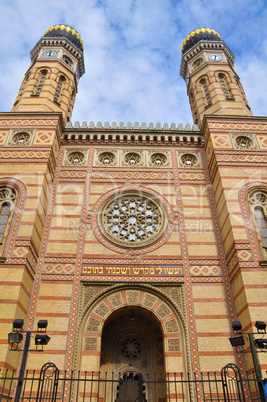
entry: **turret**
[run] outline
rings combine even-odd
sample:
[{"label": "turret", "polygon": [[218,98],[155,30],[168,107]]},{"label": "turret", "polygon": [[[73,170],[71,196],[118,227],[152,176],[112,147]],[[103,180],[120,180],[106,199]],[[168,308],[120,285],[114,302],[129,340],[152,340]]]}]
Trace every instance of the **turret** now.
[{"label": "turret", "polygon": [[78,87],[79,78],[84,74],[83,41],[77,31],[70,27],[65,25],[55,25],[46,31],[44,35],[35,46],[31,52],[31,65],[26,73],[19,92],[12,109],[13,112],[62,112],[64,123],[70,120]]},{"label": "turret", "polygon": [[201,28],[190,33],[185,39],[182,46],[182,57],[180,74],[186,82],[188,95],[193,116],[194,123],[200,125],[204,115],[220,115],[251,116],[252,112],[250,108],[240,81],[234,69],[234,55],[216,31],[208,28]]}]

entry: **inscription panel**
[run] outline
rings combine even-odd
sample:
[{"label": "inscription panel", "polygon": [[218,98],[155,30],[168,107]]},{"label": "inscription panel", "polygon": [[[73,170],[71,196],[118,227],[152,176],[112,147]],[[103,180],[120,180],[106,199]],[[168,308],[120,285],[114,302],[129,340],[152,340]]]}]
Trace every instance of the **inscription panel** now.
[{"label": "inscription panel", "polygon": [[172,277],[183,276],[183,270],[182,266],[162,265],[151,265],[147,266],[131,265],[101,265],[83,264],[82,269],[82,275],[98,276],[101,275],[105,276],[112,275],[123,275],[136,276],[167,277],[171,276]]}]

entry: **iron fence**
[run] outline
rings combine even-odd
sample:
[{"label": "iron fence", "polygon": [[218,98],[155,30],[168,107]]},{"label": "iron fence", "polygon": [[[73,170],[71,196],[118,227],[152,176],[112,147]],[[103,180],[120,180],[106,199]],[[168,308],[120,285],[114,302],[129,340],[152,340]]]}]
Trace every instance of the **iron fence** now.
[{"label": "iron fence", "polygon": [[[44,365],[40,373],[32,372],[26,372],[18,400],[28,402],[79,402],[179,402],[198,402],[202,401],[206,402],[221,401],[236,402],[262,401],[258,389],[258,382],[253,374],[248,378],[241,378],[239,371],[234,365],[229,365],[220,372],[202,373],[198,376],[180,373],[170,373],[166,375],[146,375],[138,373],[111,373],[110,377],[107,373],[93,372],[61,372],[51,363]],[[19,379],[14,372],[2,370],[0,374],[0,402],[14,401]]]}]

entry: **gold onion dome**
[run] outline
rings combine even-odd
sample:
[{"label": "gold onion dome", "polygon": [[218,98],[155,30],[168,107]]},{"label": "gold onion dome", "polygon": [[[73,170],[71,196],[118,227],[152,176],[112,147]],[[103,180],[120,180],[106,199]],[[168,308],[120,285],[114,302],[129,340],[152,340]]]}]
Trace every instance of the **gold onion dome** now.
[{"label": "gold onion dome", "polygon": [[184,54],[196,44],[202,40],[207,41],[222,41],[221,37],[217,32],[212,29],[208,28],[201,28],[193,31],[186,37],[182,45],[181,51],[182,55]]},{"label": "gold onion dome", "polygon": [[67,39],[77,48],[81,51],[84,49],[83,42],[80,36],[76,30],[69,26],[61,24],[62,25],[56,25],[50,28],[45,32],[44,37],[58,37],[63,37]]}]

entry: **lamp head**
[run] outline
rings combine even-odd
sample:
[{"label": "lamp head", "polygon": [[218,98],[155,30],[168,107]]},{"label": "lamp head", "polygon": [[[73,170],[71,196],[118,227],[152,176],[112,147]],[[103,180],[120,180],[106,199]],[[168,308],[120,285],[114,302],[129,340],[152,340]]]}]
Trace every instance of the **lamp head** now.
[{"label": "lamp head", "polygon": [[23,337],[22,333],[18,332],[10,332],[8,335],[8,341],[10,344],[14,344],[14,343],[18,344],[22,341]]},{"label": "lamp head", "polygon": [[256,321],[255,325],[259,333],[260,332],[266,333],[266,323],[262,321]]},{"label": "lamp head", "polygon": [[232,327],[233,331],[241,331],[242,329],[242,325],[240,321],[236,321],[232,322]]},{"label": "lamp head", "polygon": [[35,337],[35,344],[36,346],[40,345],[43,346],[48,344],[50,340],[50,337],[46,334],[37,334]]},{"label": "lamp head", "polygon": [[229,338],[229,340],[230,342],[233,347],[240,346],[244,345],[245,344],[243,335],[237,335],[239,336]]},{"label": "lamp head", "polygon": [[267,339],[255,339],[254,343],[257,348],[260,349],[267,349]]},{"label": "lamp head", "polygon": [[13,322],[13,331],[18,331],[22,330],[24,324],[24,320],[22,319],[15,319]]},{"label": "lamp head", "polygon": [[48,325],[48,321],[46,320],[39,320],[37,324],[38,331],[39,329],[43,329],[46,330],[46,329]]}]

